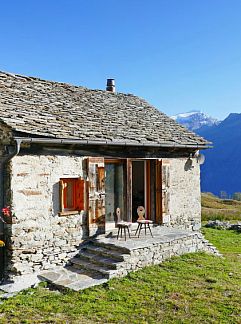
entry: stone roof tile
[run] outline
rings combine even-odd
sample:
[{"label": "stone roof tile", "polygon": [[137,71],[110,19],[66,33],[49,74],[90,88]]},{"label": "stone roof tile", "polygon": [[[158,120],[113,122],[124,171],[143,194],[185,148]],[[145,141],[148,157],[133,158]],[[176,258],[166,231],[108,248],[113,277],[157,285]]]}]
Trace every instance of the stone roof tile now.
[{"label": "stone roof tile", "polygon": [[99,90],[91,90],[83,87],[62,83],[47,81],[32,77],[28,77],[2,72],[0,72],[0,119],[13,129],[16,132],[22,132],[31,136],[42,136],[63,139],[75,139],[108,140],[116,143],[125,141],[126,143],[147,144],[151,145],[167,143],[175,145],[208,145],[207,141],[199,136],[183,127],[151,105],[144,100],[134,95],[119,93],[115,93]]}]

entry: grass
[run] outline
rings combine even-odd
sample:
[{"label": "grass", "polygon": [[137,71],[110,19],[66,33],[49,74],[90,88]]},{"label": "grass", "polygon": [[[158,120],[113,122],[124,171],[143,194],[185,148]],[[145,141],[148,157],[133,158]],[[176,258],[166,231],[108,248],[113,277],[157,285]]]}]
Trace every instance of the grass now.
[{"label": "grass", "polygon": [[226,258],[221,258],[201,253],[189,254],[164,262],[160,265],[148,267],[140,271],[133,273],[122,279],[114,279],[101,286],[88,289],[81,292],[65,291],[61,293],[47,289],[44,284],[35,289],[29,289],[5,301],[0,306],[0,323],[139,323],[241,323],[241,263],[240,259],[241,251],[241,234],[233,231],[228,231],[205,228],[204,232],[207,238],[216,245]]},{"label": "grass", "polygon": [[230,200],[221,199],[217,197],[210,193],[202,193],[202,221],[215,220],[225,220],[229,221],[236,220],[241,221],[241,203],[240,201]]}]

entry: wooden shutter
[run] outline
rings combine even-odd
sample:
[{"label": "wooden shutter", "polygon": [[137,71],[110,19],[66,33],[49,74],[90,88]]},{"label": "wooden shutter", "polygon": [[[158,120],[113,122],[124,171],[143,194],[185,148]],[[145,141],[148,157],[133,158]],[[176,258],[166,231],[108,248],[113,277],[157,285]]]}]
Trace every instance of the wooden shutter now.
[{"label": "wooden shutter", "polygon": [[164,216],[169,214],[169,202],[170,198],[169,194],[170,180],[170,166],[169,161],[165,160],[156,160],[156,222],[159,223],[163,223],[163,220]]},{"label": "wooden shutter", "polygon": [[105,181],[104,162],[104,158],[100,157],[88,157],[88,170],[89,188],[88,192],[89,196],[88,202],[89,204],[88,213],[88,217],[89,235],[91,236],[98,233],[104,233],[105,229]]},{"label": "wooden shutter", "polygon": [[156,198],[156,220],[155,220],[158,224],[162,223],[162,160],[156,160]]},{"label": "wooden shutter", "polygon": [[85,180],[84,180],[80,178],[78,179],[76,179],[75,186],[75,210],[82,211],[80,210],[85,210],[85,198],[86,200],[85,193]]},{"label": "wooden shutter", "polygon": [[105,191],[105,168],[101,166],[97,166],[97,190],[98,192],[102,192]]},{"label": "wooden shutter", "polygon": [[168,161],[163,161],[162,164],[162,214],[164,215],[168,215],[169,213],[169,204],[170,196],[169,198],[170,176],[170,165]]},{"label": "wooden shutter", "polygon": [[64,179],[60,179],[59,184],[59,189],[60,213],[66,213],[76,211],[86,210],[87,208],[87,199],[88,195],[87,190],[88,182],[80,178],[68,178]]}]

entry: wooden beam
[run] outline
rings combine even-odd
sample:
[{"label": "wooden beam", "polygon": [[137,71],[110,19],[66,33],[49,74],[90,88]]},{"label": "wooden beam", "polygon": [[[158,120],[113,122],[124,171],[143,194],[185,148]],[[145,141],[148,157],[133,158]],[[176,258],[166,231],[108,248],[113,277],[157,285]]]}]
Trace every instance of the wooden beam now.
[{"label": "wooden beam", "polygon": [[37,155],[42,154],[70,155],[83,156],[101,156],[107,158],[118,158],[122,159],[127,158],[142,158],[146,159],[165,158],[171,158],[188,157],[196,151],[188,149],[161,148],[163,149],[158,148],[156,149],[152,148],[134,147],[125,147],[103,146],[92,146],[84,145],[80,146],[74,145],[63,145],[59,146],[55,145],[48,145],[32,144],[28,147],[22,147],[19,154],[33,154]]}]

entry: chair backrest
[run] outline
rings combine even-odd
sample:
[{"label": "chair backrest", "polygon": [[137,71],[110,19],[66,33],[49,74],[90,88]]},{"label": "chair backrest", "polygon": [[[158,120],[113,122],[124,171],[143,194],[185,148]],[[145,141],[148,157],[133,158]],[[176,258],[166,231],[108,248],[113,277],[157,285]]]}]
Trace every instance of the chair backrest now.
[{"label": "chair backrest", "polygon": [[117,223],[121,222],[121,210],[118,206],[116,209]]},{"label": "chair backrest", "polygon": [[145,208],[142,206],[138,206],[137,211],[138,216],[138,220],[145,220],[145,216],[144,218],[145,212]]}]

